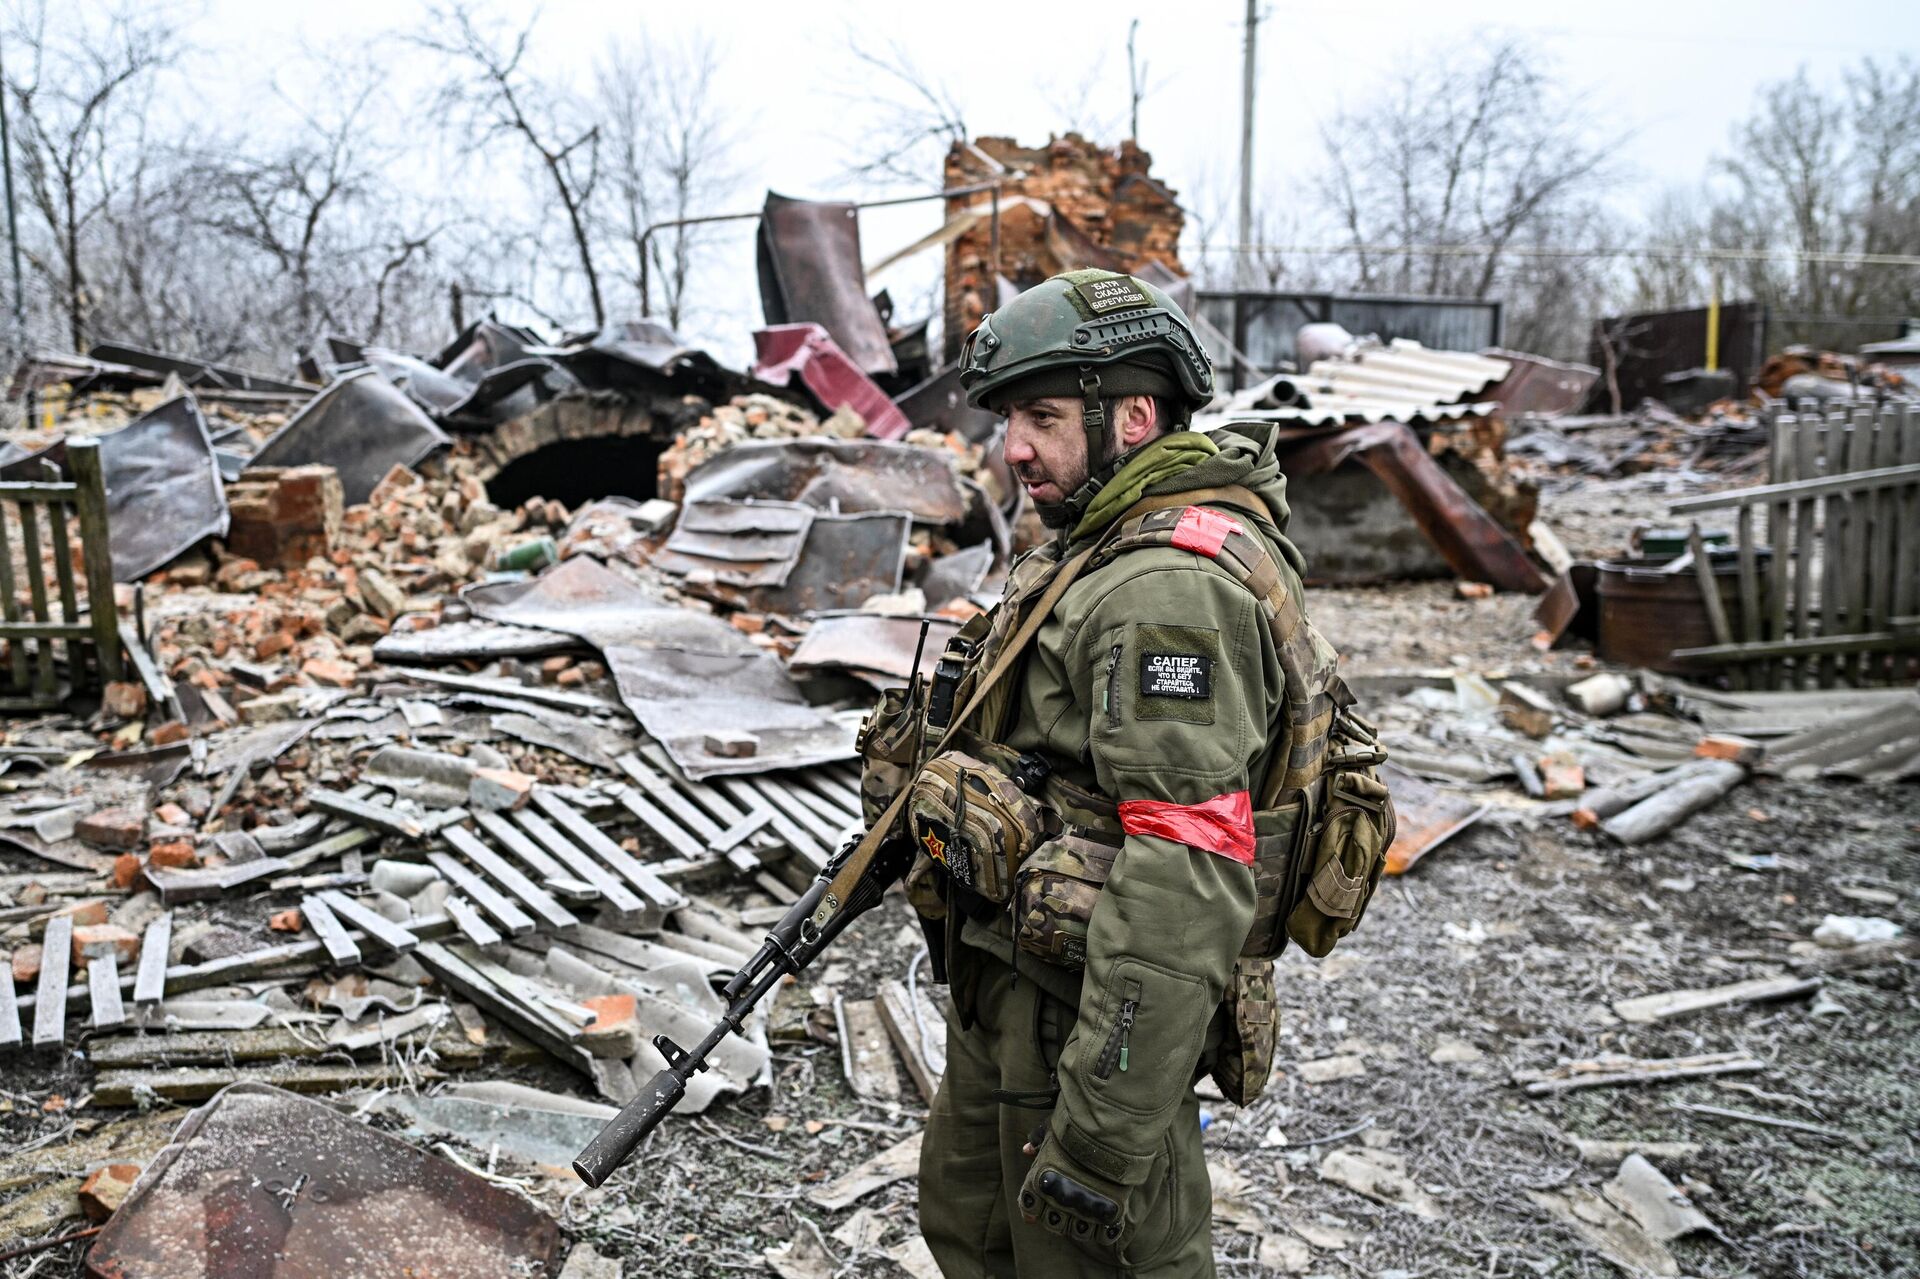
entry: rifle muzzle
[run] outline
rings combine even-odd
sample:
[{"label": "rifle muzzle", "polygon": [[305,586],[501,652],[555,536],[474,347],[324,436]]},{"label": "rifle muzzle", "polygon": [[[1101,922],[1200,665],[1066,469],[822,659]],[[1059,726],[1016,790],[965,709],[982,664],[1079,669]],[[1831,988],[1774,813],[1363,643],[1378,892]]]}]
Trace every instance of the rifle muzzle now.
[{"label": "rifle muzzle", "polygon": [[633,1151],[686,1094],[685,1080],[672,1069],[658,1072],[641,1090],[587,1145],[573,1163],[574,1172],[590,1187],[598,1187],[629,1158]]}]

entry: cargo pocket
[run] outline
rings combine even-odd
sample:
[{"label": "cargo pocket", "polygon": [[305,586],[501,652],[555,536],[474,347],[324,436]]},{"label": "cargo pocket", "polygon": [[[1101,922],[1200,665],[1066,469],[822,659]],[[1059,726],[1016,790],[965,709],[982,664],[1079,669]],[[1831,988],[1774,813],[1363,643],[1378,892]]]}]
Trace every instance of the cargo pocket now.
[{"label": "cargo pocket", "polygon": [[[1100,1102],[1141,1120],[1154,1119],[1179,1100],[1164,1086],[1169,1077],[1192,1078],[1213,1007],[1202,981],[1131,957],[1112,966],[1102,995],[1100,1016],[1094,1026],[1081,1025],[1078,1066],[1083,1086]],[[1207,1013],[1193,1011],[1204,1004]]]},{"label": "cargo pocket", "polygon": [[1386,785],[1361,771],[1337,770],[1327,774],[1326,805],[1317,825],[1309,832],[1308,859],[1301,869],[1306,888],[1286,920],[1288,936],[1311,955],[1321,958],[1358,923],[1383,870],[1386,854],[1395,834],[1395,818]]},{"label": "cargo pocket", "polygon": [[1086,941],[1093,908],[1109,875],[1120,844],[1102,842],[1093,833],[1071,830],[1042,844],[1019,868],[1013,915],[1014,943],[1024,951],[1062,967],[1079,970],[1086,963]]},{"label": "cargo pocket", "polygon": [[1227,1100],[1238,1106],[1248,1106],[1262,1094],[1271,1076],[1277,1038],[1277,1005],[1271,960],[1242,958],[1236,962],[1223,1005],[1225,1032],[1210,1076]]}]

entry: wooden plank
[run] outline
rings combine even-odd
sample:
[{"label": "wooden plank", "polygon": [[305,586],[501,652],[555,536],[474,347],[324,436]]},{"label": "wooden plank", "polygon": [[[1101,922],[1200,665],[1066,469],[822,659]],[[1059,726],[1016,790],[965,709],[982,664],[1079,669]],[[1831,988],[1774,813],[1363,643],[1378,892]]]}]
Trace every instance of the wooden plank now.
[{"label": "wooden plank", "polygon": [[[1771,552],[1768,565],[1768,593],[1765,631],[1759,638],[1775,641],[1785,638],[1787,573],[1791,534],[1790,515],[1793,505],[1791,499],[1779,499],[1767,506],[1767,539]],[[1775,408],[1768,413],[1769,443],[1769,483],[1787,482],[1792,477],[1793,459],[1790,442],[1795,431],[1795,419]],[[1761,666],[1762,686],[1770,689],[1783,687],[1787,670],[1783,663],[1769,660]]]},{"label": "wooden plank", "polygon": [[[51,534],[50,539],[62,622],[69,625],[77,624],[79,616],[66,509],[63,503],[55,503],[47,507]],[[85,648],[69,642],[63,645],[70,680],[77,686],[84,682]],[[84,632],[78,638],[89,638]]]},{"label": "wooden plank", "polygon": [[[19,509],[22,527],[23,569],[26,575],[32,617],[37,623],[46,624],[51,622],[42,556],[37,507],[23,504]],[[57,684],[53,656],[53,640],[42,639],[35,642],[34,696],[38,698],[52,700],[57,694]]]},{"label": "wooden plank", "polygon": [[[1904,487],[1877,491],[1874,497],[1871,520],[1872,549],[1869,555],[1873,588],[1868,615],[1868,630],[1892,630],[1892,619],[1897,616],[1898,584],[1895,574],[1899,536],[1898,523]],[[1902,455],[1901,418],[1894,406],[1882,405],[1877,415],[1873,464],[1877,468],[1899,465],[1904,460]],[[1891,655],[1881,655],[1863,670],[1863,675],[1876,684],[1897,678],[1896,659]]]},{"label": "wooden plank", "polygon": [[[18,586],[13,566],[12,538],[8,528],[7,505],[0,502],[0,614],[10,631],[21,623],[21,614],[18,601]],[[15,692],[25,692],[30,680],[26,646],[16,638],[9,640],[11,681],[10,689]]]},{"label": "wooden plank", "polygon": [[727,854],[757,831],[769,824],[772,814],[769,810],[761,809],[743,818],[724,831],[709,844],[708,851],[715,854]]},{"label": "wooden plank", "polygon": [[[1698,521],[1689,524],[1689,546],[1703,604],[1716,645],[1724,647],[1733,645],[1733,641],[1710,556],[1705,547]],[[1744,669],[1736,665],[1729,672],[1730,683],[1736,691],[1746,687]]]},{"label": "wooden plank", "polygon": [[117,955],[110,949],[104,953],[90,958],[88,966],[88,982],[91,1005],[91,1024],[94,1029],[113,1029],[125,1024],[127,1017],[120,990]]},{"label": "wooden plank", "polygon": [[1614,1013],[1624,1021],[1641,1024],[1655,1022],[1690,1012],[1735,1004],[1792,998],[1813,993],[1823,984],[1820,977],[1783,976],[1744,981],[1706,989],[1676,991],[1616,1001],[1612,1005]]},{"label": "wooden plank", "polygon": [[[1778,638],[1806,638],[1810,636],[1812,570],[1815,551],[1815,519],[1818,502],[1812,498],[1794,498],[1793,625],[1791,635]],[[1807,478],[1817,471],[1816,431],[1802,418],[1798,423],[1794,439],[1795,473],[1798,478]],[[1810,663],[1804,655],[1793,661],[1793,686],[1799,690],[1810,686]]]},{"label": "wooden plank", "polygon": [[457,888],[496,921],[509,937],[524,935],[535,931],[535,922],[515,905],[449,853],[437,849],[427,853],[427,859]]},{"label": "wooden plank", "polygon": [[164,707],[174,696],[175,692],[172,681],[159,670],[136,631],[132,619],[119,622],[118,633],[129,662],[147,690],[150,707]]},{"label": "wooden plank", "polygon": [[[1741,624],[1740,643],[1755,643],[1764,640],[1760,627],[1761,605],[1753,531],[1753,507],[1743,506],[1738,509],[1736,520],[1738,559],[1739,604]],[[1770,687],[1766,675],[1760,668],[1750,665],[1744,671],[1748,687]]]},{"label": "wooden plank", "polygon": [[535,915],[555,929],[564,930],[576,927],[580,920],[470,832],[460,827],[450,827],[442,833],[448,844],[501,884]]},{"label": "wooden plank", "polygon": [[104,474],[97,440],[68,440],[67,465],[74,482],[74,500],[81,528],[83,557],[89,602],[89,611],[102,678],[107,681],[120,681],[123,669],[117,637],[117,607],[115,602]]},{"label": "wooden plank", "polygon": [[370,803],[318,786],[309,789],[305,796],[310,806],[382,832],[417,840],[427,832],[418,820],[387,806]]},{"label": "wooden plank", "polygon": [[872,1100],[897,1101],[900,1096],[899,1082],[887,1033],[874,1000],[847,1001],[837,995],[834,1000],[834,1010],[839,1036],[844,1076],[854,1095]]},{"label": "wooden plank", "polygon": [[647,911],[647,904],[637,897],[600,862],[571,842],[540,815],[522,810],[512,815],[519,828],[514,832],[545,848],[553,857],[564,863],[569,873],[594,886],[608,907],[624,916],[637,916]]},{"label": "wooden plank", "polygon": [[[709,840],[719,833],[722,826],[677,789],[669,779],[654,772],[635,756],[628,754],[616,762],[642,787],[647,800],[679,819],[680,823],[699,839]],[[689,783],[687,788],[691,791],[700,789],[699,784]],[[636,814],[651,825],[651,821],[636,809]]]},{"label": "wooden plank", "polygon": [[403,670],[390,670],[389,674],[398,678],[443,686],[465,691],[510,697],[543,705],[572,710],[609,712],[630,718],[630,714],[622,704],[587,695],[568,692],[562,689],[523,685],[516,681],[492,677],[470,676],[418,667],[408,667]]},{"label": "wooden plank", "polygon": [[470,904],[459,896],[449,896],[443,903],[443,907],[461,932],[472,944],[483,947],[497,946],[503,939],[500,934],[488,924]]},{"label": "wooden plank", "polygon": [[362,931],[371,939],[397,954],[402,954],[412,950],[418,945],[418,939],[410,932],[336,890],[325,890],[318,896],[338,919]]},{"label": "wooden plank", "polygon": [[1634,1085],[1733,1073],[1749,1073],[1766,1069],[1765,1061],[1738,1052],[1663,1059],[1640,1059],[1618,1056],[1572,1061],[1548,1071],[1515,1071],[1511,1077],[1513,1083],[1524,1085],[1527,1093],[1535,1096],[1600,1087]]},{"label": "wooden plank", "polygon": [[[1845,541],[1846,509],[1845,488],[1822,494],[1820,623],[1818,634],[1829,640],[1845,633],[1841,560]],[[1849,432],[1847,413],[1839,411],[1828,414],[1826,423],[1824,480],[1838,480],[1846,470],[1846,449]],[[1816,663],[1820,688],[1832,688],[1835,682],[1836,663],[1830,654],[1823,654]]]},{"label": "wooden plank", "polygon": [[563,878],[575,878],[575,874],[539,847],[531,840],[503,814],[491,811],[477,810],[471,815],[479,829],[524,863],[545,881]]},{"label": "wooden plank", "polygon": [[1676,513],[1729,508],[1770,501],[1780,496],[1806,497],[1864,493],[1883,487],[1899,487],[1911,482],[1920,472],[1920,466],[1905,465],[1886,468],[1862,468],[1858,472],[1845,469],[1853,452],[1848,431],[1835,424],[1828,443],[1828,461],[1842,468],[1816,478],[1799,480],[1779,485],[1764,485],[1675,500],[1669,503],[1669,509]]},{"label": "wooden plank", "polygon": [[[663,748],[656,743],[648,742],[640,750],[647,757],[644,763],[636,754],[622,757],[621,766],[650,794],[657,789],[675,789],[676,782],[672,765]],[[714,785],[707,782],[683,782],[684,792],[691,800],[713,816],[723,828],[740,820],[746,813]]]},{"label": "wooden plank", "polygon": [[493,978],[498,969],[485,961],[476,949],[431,943],[421,946],[414,957],[440,981],[488,1014],[504,1022],[559,1060],[591,1074],[591,1056],[578,1043],[578,1030],[561,1022],[554,1014],[526,1000],[514,986],[498,984]]},{"label": "wooden plank", "polygon": [[724,778],[719,780],[719,785],[734,800],[750,812],[764,810],[768,812],[770,824],[795,853],[803,858],[816,870],[826,862],[825,851],[812,835],[780,811],[779,807],[743,778]]},{"label": "wooden plank", "polygon": [[301,906],[305,923],[325,948],[332,963],[339,968],[358,967],[362,962],[362,955],[357,945],[349,936],[325,901],[315,896],[309,896],[303,899]]},{"label": "wooden plank", "polygon": [[67,915],[57,915],[48,922],[42,941],[42,964],[35,997],[33,1045],[36,1049],[57,1047],[64,1041],[67,985],[71,955],[73,918]]},{"label": "wooden plank", "polygon": [[151,921],[145,931],[134,988],[134,1000],[137,1007],[150,1007],[160,1002],[165,996],[169,952],[171,943],[172,911],[166,911]]},{"label": "wooden plank", "polygon": [[833,832],[832,841],[837,844],[849,829],[858,829],[862,823],[857,807],[850,810],[821,794],[805,782],[803,775],[789,774],[783,777],[767,779],[768,784],[789,797],[796,805],[809,810],[824,823],[823,830]]},{"label": "wooden plank", "polygon": [[[1894,524],[1898,543],[1892,558],[1896,588],[1893,612],[1898,618],[1920,614],[1920,481],[1900,489],[1901,506]],[[1920,464],[1920,407],[1902,404],[1896,407],[1900,441],[1900,460],[1902,464]]]},{"label": "wooden plank", "polygon": [[22,1031],[17,1000],[11,972],[0,973],[0,1049],[19,1047],[22,1040]]},{"label": "wooden plank", "polygon": [[[1847,589],[1848,629],[1851,634],[1866,633],[1876,629],[1869,611],[1873,565],[1871,561],[1871,517],[1877,493],[1854,492],[1849,494],[1848,539],[1842,570]],[[1872,408],[1862,408],[1853,412],[1847,462],[1849,474],[1865,474],[1871,471],[1878,417]],[[1841,665],[1841,670],[1849,673],[1850,682],[1857,685],[1870,656],[1862,651]]]},{"label": "wooden plank", "polygon": [[[666,842],[679,855],[694,858],[700,857],[704,851],[702,842],[645,797],[631,787],[622,787],[619,796],[620,802],[656,835]],[[654,792],[655,797],[662,797],[667,792]]]},{"label": "wooden plank", "polygon": [[685,904],[684,897],[615,843],[581,814],[543,788],[536,787],[533,798],[536,805],[577,843],[606,863],[645,899],[661,910],[674,910]]}]

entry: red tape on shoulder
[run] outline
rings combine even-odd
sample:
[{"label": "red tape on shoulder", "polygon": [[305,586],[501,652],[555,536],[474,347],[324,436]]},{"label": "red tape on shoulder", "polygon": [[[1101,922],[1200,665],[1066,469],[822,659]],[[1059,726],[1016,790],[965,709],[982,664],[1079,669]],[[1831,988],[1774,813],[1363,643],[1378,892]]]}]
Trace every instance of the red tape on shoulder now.
[{"label": "red tape on shoulder", "polygon": [[1217,558],[1227,537],[1232,533],[1244,531],[1243,526],[1231,517],[1209,509],[1194,506],[1186,508],[1177,522],[1171,541],[1172,546]]},{"label": "red tape on shoulder", "polygon": [[1229,858],[1246,866],[1254,862],[1254,834],[1249,792],[1243,791],[1220,795],[1194,806],[1147,800],[1122,801],[1117,808],[1124,831],[1130,834],[1158,836]]}]

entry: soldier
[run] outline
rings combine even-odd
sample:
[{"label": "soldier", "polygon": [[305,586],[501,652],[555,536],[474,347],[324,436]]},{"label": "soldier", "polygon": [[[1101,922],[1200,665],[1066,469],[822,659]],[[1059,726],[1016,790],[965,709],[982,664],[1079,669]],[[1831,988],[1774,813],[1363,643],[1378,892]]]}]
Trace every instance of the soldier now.
[{"label": "soldier", "polygon": [[[1015,564],[1002,605],[961,633],[973,646],[956,700],[962,701],[1065,565],[1090,548],[1023,655],[965,723],[972,752],[920,772],[909,807],[921,853],[908,887],[951,986],[946,1069],[925,1133],[920,1174],[921,1227],[945,1276],[1212,1276],[1209,1190],[1194,1083],[1271,1069],[1271,967],[1239,960],[1256,908],[1254,814],[1288,721],[1289,679],[1301,671],[1325,688],[1334,657],[1297,611],[1302,557],[1282,533],[1289,517],[1269,426],[1237,426],[1202,435],[1186,425],[1213,394],[1211,365],[1180,308],[1155,286],[1111,271],[1081,270],[1048,279],[985,318],[967,341],[960,374],[970,402],[1006,416],[1005,457],[1055,538]],[[1004,874],[997,867],[1002,821],[1035,826]],[[1292,592],[1295,641],[1279,642],[1267,602]],[[1031,815],[993,769],[996,760],[1039,797]],[[928,786],[946,796],[945,819],[920,797]],[[1222,1006],[1238,987],[1241,1018]]]}]

